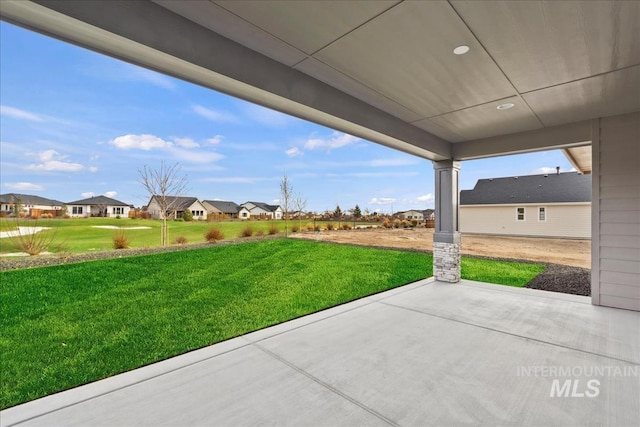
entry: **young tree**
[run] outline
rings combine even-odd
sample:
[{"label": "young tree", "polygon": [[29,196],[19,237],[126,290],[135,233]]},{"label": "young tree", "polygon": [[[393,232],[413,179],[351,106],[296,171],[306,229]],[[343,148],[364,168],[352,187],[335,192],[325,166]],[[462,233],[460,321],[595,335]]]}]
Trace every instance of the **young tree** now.
[{"label": "young tree", "polygon": [[284,210],[285,230],[285,236],[288,236],[288,218],[290,206],[293,196],[293,188],[287,177],[286,173],[285,173],[280,183],[281,200],[282,206]]},{"label": "young tree", "polygon": [[305,209],[307,204],[307,200],[299,193],[294,197],[293,204],[297,212],[299,221],[299,229],[302,230],[301,222],[303,209],[304,210]]},{"label": "young tree", "polygon": [[353,209],[353,216],[357,219],[359,219],[362,215],[361,211],[357,203]]},{"label": "young tree", "polygon": [[178,162],[168,167],[163,160],[158,169],[154,169],[146,165],[141,169],[138,170],[139,174],[139,178],[138,182],[142,185],[159,206],[160,216],[162,220],[161,235],[161,246],[167,246],[167,218],[176,199],[176,197],[185,192],[188,184],[187,177],[181,173],[181,168]]}]

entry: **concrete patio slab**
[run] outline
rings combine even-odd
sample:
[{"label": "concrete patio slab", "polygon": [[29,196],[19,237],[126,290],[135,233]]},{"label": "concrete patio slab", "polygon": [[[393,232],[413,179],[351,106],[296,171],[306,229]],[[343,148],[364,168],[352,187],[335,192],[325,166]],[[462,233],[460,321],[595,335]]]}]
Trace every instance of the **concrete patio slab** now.
[{"label": "concrete patio slab", "polygon": [[464,281],[456,285],[437,283],[429,279],[324,311],[101,381],[34,401],[0,412],[0,425],[302,425],[637,425],[640,415],[640,313],[589,305],[588,298]]}]

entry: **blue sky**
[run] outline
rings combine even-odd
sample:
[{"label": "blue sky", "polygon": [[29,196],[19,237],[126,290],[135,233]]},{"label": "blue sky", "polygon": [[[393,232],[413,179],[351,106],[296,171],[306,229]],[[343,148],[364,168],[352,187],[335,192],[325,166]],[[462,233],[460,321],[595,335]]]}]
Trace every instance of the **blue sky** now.
[{"label": "blue sky", "polygon": [[[162,160],[170,164],[178,162],[188,179],[188,194],[197,198],[278,203],[280,181],[286,171],[295,191],[307,199],[307,209],[319,212],[340,206],[345,210],[358,204],[362,209],[385,212],[433,207],[434,178],[432,162],[308,122],[61,42],[2,22],[0,28],[0,193],[34,194],[67,202],[94,195],[106,195],[137,206],[145,204],[149,198],[140,184],[138,170],[147,165],[157,168]],[[559,150],[539,153],[462,162],[461,189],[472,188],[479,178],[545,173],[558,167],[567,172],[572,167]]]}]

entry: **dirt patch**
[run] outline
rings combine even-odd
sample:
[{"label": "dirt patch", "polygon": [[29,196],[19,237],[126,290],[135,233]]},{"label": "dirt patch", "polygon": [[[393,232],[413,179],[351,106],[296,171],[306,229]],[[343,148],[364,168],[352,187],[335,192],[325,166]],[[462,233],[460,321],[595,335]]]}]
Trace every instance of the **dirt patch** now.
[{"label": "dirt patch", "polygon": [[[466,255],[497,258],[529,260],[546,264],[558,264],[589,269],[591,254],[591,240],[560,239],[475,235],[466,235],[462,235],[462,253]],[[310,232],[293,233],[290,237],[311,239],[322,241],[384,247],[431,251],[433,250],[433,229],[417,228],[413,229],[368,229]]]}]

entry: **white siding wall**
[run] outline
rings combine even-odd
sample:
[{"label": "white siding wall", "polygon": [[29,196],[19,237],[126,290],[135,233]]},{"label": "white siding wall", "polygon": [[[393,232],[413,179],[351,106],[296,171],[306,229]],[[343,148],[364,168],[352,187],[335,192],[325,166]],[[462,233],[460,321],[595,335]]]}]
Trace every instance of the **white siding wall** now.
[{"label": "white siding wall", "polygon": [[594,304],[616,307],[640,311],[640,113],[624,115],[596,120],[594,124],[593,159],[593,168],[594,202],[594,230],[598,231],[597,238],[594,231],[594,246],[592,274],[592,292]]},{"label": "white siding wall", "polygon": [[[487,205],[477,206],[460,206],[460,230],[464,233],[473,233],[530,236],[556,237],[589,239],[591,235],[591,203],[580,204],[514,205],[492,206]],[[517,221],[517,207],[525,208],[525,221]],[[546,221],[538,221],[538,207],[544,207],[546,212]]]}]

